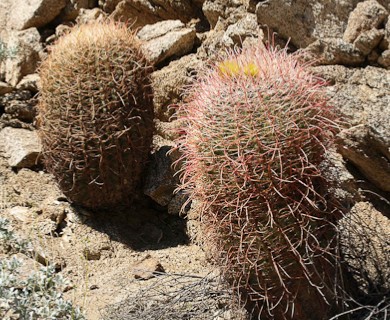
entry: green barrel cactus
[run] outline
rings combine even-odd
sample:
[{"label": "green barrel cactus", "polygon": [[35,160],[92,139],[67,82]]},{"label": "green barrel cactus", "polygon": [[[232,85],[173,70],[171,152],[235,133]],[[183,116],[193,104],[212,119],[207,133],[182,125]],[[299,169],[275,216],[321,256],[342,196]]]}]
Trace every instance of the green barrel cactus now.
[{"label": "green barrel cactus", "polygon": [[336,234],[333,223],[341,211],[333,205],[327,190],[327,183],[320,168],[325,153],[339,127],[338,121],[325,97],[323,81],[309,73],[306,65],[299,62],[299,54],[287,54],[287,49],[265,48],[260,46],[237,53],[231,52],[228,58],[210,66],[200,74],[197,80],[187,93],[188,100],[178,108],[177,113],[183,124],[177,144],[183,156],[178,162],[181,166],[181,190],[185,190],[201,206],[201,230],[200,242],[204,244],[223,268],[224,274],[239,294],[241,302],[255,315],[262,319],[328,319],[338,269],[334,250]]},{"label": "green barrel cactus", "polygon": [[44,161],[47,171],[54,175],[61,189],[71,202],[86,207],[95,209],[130,203],[136,196],[151,144],[153,132],[153,117],[152,96],[149,77],[152,70],[144,58],[134,34],[123,24],[107,21],[87,24],[74,27],[70,33],[64,36],[51,48],[47,58],[40,67],[41,86],[38,110],[39,133],[42,141]]}]

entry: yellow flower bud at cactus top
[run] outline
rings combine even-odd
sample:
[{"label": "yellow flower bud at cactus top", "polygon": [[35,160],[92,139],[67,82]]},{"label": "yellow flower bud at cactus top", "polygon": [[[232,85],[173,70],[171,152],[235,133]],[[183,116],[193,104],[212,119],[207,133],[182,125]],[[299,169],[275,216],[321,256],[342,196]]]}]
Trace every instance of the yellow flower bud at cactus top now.
[{"label": "yellow flower bud at cactus top", "polygon": [[227,60],[218,64],[218,68],[221,75],[231,77],[239,75],[253,76],[257,76],[259,73],[259,69],[257,65],[253,62],[250,62],[246,64],[240,65],[238,61],[231,60]]},{"label": "yellow flower bud at cactus top", "polygon": [[240,70],[240,69],[239,65],[237,61],[229,60],[227,60],[222,62],[218,65],[218,67],[221,74],[222,75],[231,76],[235,76],[239,74]]},{"label": "yellow flower bud at cactus top", "polygon": [[258,75],[259,73],[259,69],[257,65],[255,63],[251,62],[244,66],[243,71],[245,75],[249,76],[253,76],[253,77]]}]

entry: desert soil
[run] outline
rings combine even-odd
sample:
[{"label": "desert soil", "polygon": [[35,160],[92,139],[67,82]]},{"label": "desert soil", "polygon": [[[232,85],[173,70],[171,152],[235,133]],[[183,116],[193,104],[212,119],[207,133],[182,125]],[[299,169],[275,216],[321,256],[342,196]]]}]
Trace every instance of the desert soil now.
[{"label": "desert soil", "polygon": [[212,266],[208,263],[204,251],[196,245],[190,243],[186,233],[186,224],[183,219],[169,215],[159,208],[153,208],[153,204],[146,199],[130,208],[94,213],[70,205],[58,189],[51,176],[39,168],[35,170],[23,169],[17,171],[10,168],[1,151],[0,158],[1,216],[8,218],[12,223],[15,232],[21,236],[32,240],[39,261],[54,264],[60,273],[71,282],[64,296],[82,308],[89,319],[99,319],[104,309],[108,306],[122,301],[142,288],[148,288],[154,281],[158,281],[158,276],[146,280],[136,279],[138,270],[148,271],[161,270],[167,274],[205,276],[213,271]]}]

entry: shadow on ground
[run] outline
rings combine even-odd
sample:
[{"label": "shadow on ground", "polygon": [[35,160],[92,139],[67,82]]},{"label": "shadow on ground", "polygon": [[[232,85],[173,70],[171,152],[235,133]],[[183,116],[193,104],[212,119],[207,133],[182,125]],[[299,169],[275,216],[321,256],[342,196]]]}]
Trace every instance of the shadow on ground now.
[{"label": "shadow on ground", "polygon": [[150,199],[145,199],[129,207],[93,212],[87,211],[81,208],[75,207],[75,212],[84,218],[84,224],[99,232],[107,234],[111,240],[117,241],[137,251],[158,250],[170,247],[175,247],[179,245],[187,244],[189,241],[186,231],[186,221],[182,218],[168,214],[164,208],[157,208]]}]

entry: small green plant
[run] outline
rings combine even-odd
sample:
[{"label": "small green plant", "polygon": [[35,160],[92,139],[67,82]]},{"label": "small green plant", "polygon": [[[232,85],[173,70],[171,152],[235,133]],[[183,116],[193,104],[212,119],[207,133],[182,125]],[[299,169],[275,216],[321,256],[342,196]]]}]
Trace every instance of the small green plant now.
[{"label": "small green plant", "polygon": [[32,247],[30,242],[17,236],[13,231],[10,223],[7,219],[0,217],[0,247],[4,253],[10,253],[20,252],[25,253],[32,251]]},{"label": "small green plant", "polygon": [[85,318],[78,308],[73,307],[71,302],[64,300],[61,291],[67,284],[61,275],[55,273],[55,269],[53,266],[43,267],[38,271],[34,273],[25,280],[22,279],[19,272],[22,262],[15,258],[8,260],[4,260],[0,262],[0,316],[4,317],[12,315],[17,316],[18,319],[46,319],[59,320],[57,319],[81,320]]},{"label": "small green plant", "polygon": [[[54,266],[43,267],[26,278],[19,272],[23,262],[15,256],[9,259],[3,259],[0,263],[0,317],[3,319],[60,320],[83,320],[85,318],[81,311],[63,298],[62,290],[69,284],[61,275],[56,273]],[[31,243],[18,237],[12,230],[9,221],[0,217],[0,238],[3,248],[11,252],[21,252],[26,253],[31,252]]]}]

